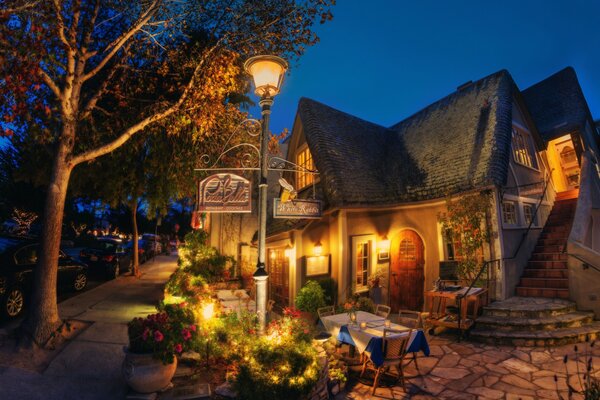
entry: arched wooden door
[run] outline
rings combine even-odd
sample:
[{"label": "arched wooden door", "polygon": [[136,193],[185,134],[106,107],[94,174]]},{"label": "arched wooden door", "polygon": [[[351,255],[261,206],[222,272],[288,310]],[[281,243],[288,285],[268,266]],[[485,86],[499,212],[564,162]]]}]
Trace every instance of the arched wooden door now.
[{"label": "arched wooden door", "polygon": [[400,309],[421,310],[423,305],[424,297],[424,247],[423,242],[418,234],[412,230],[407,229],[402,231],[392,240],[390,252],[391,261],[390,268],[390,304],[392,312],[396,312]]}]

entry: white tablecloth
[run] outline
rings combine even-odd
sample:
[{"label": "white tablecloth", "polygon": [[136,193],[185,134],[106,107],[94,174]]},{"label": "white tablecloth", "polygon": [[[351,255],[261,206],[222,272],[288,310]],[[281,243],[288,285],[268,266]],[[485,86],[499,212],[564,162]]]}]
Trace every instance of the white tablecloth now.
[{"label": "white tablecloth", "polygon": [[[327,331],[335,338],[337,338],[341,327],[348,324],[348,330],[352,338],[359,353],[363,353],[373,337],[382,337],[384,328],[385,319],[379,316],[366,312],[358,311],[356,324],[352,324],[347,313],[333,315],[321,318],[321,320]],[[390,329],[410,331],[410,328],[400,325],[391,323]],[[417,334],[417,330],[413,330],[413,332],[407,346],[409,348]],[[359,328],[361,322],[367,322],[367,328],[363,330]]]}]

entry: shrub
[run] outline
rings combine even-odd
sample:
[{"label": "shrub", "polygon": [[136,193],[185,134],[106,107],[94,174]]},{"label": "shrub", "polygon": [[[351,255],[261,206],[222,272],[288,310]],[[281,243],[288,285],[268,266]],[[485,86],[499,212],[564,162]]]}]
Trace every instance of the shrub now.
[{"label": "shrub", "polygon": [[296,306],[299,310],[312,313],[316,313],[318,308],[326,306],[324,291],[320,285],[315,281],[310,280],[300,290],[296,298]]},{"label": "shrub", "polygon": [[337,283],[334,278],[329,277],[321,278],[317,280],[317,281],[323,290],[324,291],[325,299],[327,305],[337,304]]},{"label": "shrub", "polygon": [[375,309],[375,306],[373,302],[370,298],[361,296],[356,299],[357,306],[357,310],[371,313],[374,313]]}]

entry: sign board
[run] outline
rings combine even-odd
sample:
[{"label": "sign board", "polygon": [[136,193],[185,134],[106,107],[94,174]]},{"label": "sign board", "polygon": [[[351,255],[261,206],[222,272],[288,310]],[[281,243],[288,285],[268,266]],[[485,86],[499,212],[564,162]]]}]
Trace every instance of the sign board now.
[{"label": "sign board", "polygon": [[318,200],[309,200],[297,199],[284,202],[275,197],[274,202],[273,218],[283,218],[314,219],[319,219],[322,215],[322,203]]},{"label": "sign board", "polygon": [[251,207],[250,184],[249,180],[237,175],[228,173],[219,173],[210,176],[201,181],[198,186],[198,204],[197,211],[220,213],[226,212],[231,213],[247,213],[251,212]]},{"label": "sign board", "polygon": [[321,256],[305,256],[303,261],[304,273],[304,278],[308,278],[321,277],[330,275],[330,255],[323,255]]}]

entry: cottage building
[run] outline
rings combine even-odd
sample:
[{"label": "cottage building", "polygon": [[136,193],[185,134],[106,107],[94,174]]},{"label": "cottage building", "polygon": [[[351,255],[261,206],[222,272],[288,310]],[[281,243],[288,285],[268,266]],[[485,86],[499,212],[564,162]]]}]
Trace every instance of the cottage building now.
[{"label": "cottage building", "polygon": [[462,85],[454,92],[389,128],[367,121],[307,98],[300,99],[292,132],[287,142],[287,159],[309,170],[318,170],[318,175],[301,171],[282,174],[297,189],[299,198],[314,198],[323,201],[323,217],[316,219],[269,219],[267,245],[270,296],[282,307],[292,304],[300,288],[308,279],[330,277],[337,282],[337,301],[341,303],[350,293],[368,292],[368,278],[376,273],[384,276],[381,302],[391,305],[393,311],[400,309],[422,310],[425,302],[424,294],[460,255],[460,244],[454,243],[442,231],[438,216],[446,211],[446,199],[486,190],[491,192],[491,206],[485,223],[492,236],[481,252],[485,260],[495,260],[490,267],[490,290],[493,299],[507,299],[513,295],[573,299],[580,307],[600,311],[600,266],[600,191],[597,162],[599,134],[573,69],[567,68],[521,92],[507,70],[503,70],[479,80]]}]

